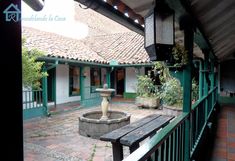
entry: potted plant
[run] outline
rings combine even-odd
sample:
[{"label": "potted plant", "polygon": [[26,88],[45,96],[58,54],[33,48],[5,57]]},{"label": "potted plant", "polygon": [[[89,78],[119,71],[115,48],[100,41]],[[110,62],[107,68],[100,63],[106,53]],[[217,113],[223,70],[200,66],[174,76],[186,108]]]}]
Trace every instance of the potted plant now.
[{"label": "potted plant", "polygon": [[161,98],[163,102],[163,106],[167,114],[174,115],[178,115],[182,112],[183,100],[183,89],[180,84],[180,81],[177,79],[172,77],[172,78],[167,81],[163,83],[161,92],[160,97]]},{"label": "potted plant", "polygon": [[136,103],[139,107],[154,108],[158,108],[160,104],[160,98],[158,88],[158,86],[155,86],[152,79],[151,80],[150,75],[143,75],[139,76],[138,75],[137,92]]},{"label": "potted plant", "polygon": [[[169,114],[175,115],[179,115],[182,111],[183,105],[183,88],[182,88],[179,80],[173,77],[164,83],[163,84],[162,89],[160,95],[160,97],[163,101],[163,105],[166,110],[165,111]],[[196,100],[198,100],[198,84],[194,78],[192,81],[192,104],[195,103]]]}]

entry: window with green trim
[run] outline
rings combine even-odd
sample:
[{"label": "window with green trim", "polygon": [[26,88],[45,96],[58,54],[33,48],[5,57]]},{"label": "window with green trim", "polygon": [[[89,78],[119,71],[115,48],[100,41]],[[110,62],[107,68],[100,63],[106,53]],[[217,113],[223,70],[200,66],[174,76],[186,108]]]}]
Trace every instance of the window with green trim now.
[{"label": "window with green trim", "polygon": [[95,90],[98,86],[99,88],[101,84],[101,69],[99,68],[91,68],[90,71],[90,76],[91,84],[90,82],[91,86],[91,92],[95,92]]},{"label": "window with green trim", "polygon": [[80,68],[78,67],[70,66],[69,69],[69,95],[72,96],[80,95]]}]

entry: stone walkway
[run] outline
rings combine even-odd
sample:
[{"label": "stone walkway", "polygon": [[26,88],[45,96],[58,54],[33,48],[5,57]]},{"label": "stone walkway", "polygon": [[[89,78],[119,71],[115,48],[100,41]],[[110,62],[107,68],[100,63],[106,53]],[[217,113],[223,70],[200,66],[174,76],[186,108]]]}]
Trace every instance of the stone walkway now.
[{"label": "stone walkway", "polygon": [[[99,107],[92,107],[94,108],[80,109],[69,112],[53,115],[48,118],[37,118],[24,121],[24,155],[25,161],[112,161],[112,148],[110,143],[86,137],[79,135],[78,130],[78,117],[83,113],[87,111],[96,110],[101,108]],[[109,106],[113,110],[125,111],[131,114],[131,122],[135,121],[148,115],[155,113],[161,114],[164,112],[161,110],[155,109],[141,109],[133,104],[129,103],[115,103]],[[125,155],[129,155],[128,149],[124,148]]]}]

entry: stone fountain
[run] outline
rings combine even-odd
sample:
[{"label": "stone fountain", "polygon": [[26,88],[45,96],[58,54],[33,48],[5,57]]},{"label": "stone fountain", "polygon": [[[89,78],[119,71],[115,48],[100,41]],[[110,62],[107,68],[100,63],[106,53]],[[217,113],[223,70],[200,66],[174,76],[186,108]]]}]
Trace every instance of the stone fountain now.
[{"label": "stone fountain", "polygon": [[93,111],[87,112],[83,114],[79,117],[79,134],[85,136],[94,138],[99,139],[100,136],[107,133],[126,125],[130,123],[130,114],[126,113],[127,112],[115,111],[109,110],[109,103],[108,98],[112,95],[110,94],[116,90],[114,89],[108,88],[107,84],[104,84],[103,88],[97,88],[96,91],[101,93],[100,94],[101,98],[102,96],[101,109],[102,110],[97,111]]}]

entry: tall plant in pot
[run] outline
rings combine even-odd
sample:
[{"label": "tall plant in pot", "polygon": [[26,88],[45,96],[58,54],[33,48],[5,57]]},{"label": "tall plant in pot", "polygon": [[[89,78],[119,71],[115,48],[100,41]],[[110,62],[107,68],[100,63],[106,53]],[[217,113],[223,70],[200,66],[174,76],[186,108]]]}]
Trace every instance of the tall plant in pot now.
[{"label": "tall plant in pot", "polygon": [[160,98],[158,88],[158,86],[155,86],[152,79],[151,79],[149,74],[147,75],[142,75],[138,76],[137,88],[137,92],[136,103],[139,107],[152,108],[158,108],[160,104]]},{"label": "tall plant in pot", "polygon": [[[170,114],[168,111],[168,115],[169,114],[177,115],[181,113],[183,105],[183,88],[181,85],[179,80],[173,77],[164,83],[163,84],[160,96],[161,100],[162,98],[164,108],[171,111]],[[193,79],[192,84],[192,89],[191,94],[192,92],[192,105],[198,98],[198,85],[195,79]]]},{"label": "tall plant in pot", "polygon": [[163,102],[163,106],[164,110],[167,114],[172,115],[178,116],[182,111],[183,101],[183,89],[180,84],[180,81],[177,79],[173,77],[167,81],[163,83],[161,92],[160,96]]}]

